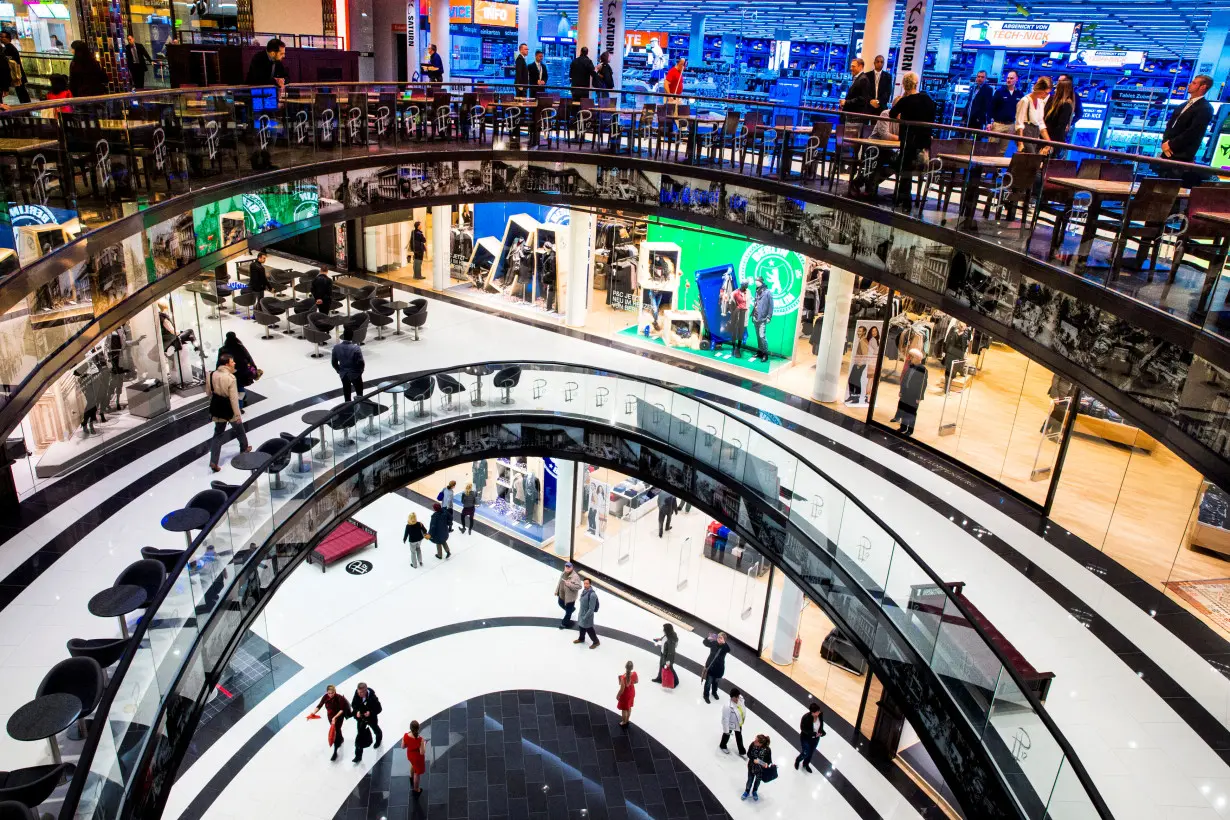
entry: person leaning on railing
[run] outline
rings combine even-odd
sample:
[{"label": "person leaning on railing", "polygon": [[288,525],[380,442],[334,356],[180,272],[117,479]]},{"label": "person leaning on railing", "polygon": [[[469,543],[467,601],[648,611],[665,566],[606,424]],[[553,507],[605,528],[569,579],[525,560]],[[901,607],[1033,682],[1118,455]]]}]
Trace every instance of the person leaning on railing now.
[{"label": "person leaning on railing", "polygon": [[[1067,143],[1070,129],[1074,117],[1076,98],[1071,80],[1061,76],[1055,87],[1055,92],[1047,101],[1044,112],[1044,118],[1046,129],[1050,139],[1056,142]],[[1062,154],[1062,149],[1052,149],[1056,158],[1060,158]]]},{"label": "person leaning on railing", "polygon": [[285,45],[283,41],[277,38],[272,38],[266,43],[264,51],[257,53],[252,59],[246,77],[247,85],[261,86],[276,85],[280,97],[289,76],[283,60],[285,53]]},{"label": "person leaning on railing", "polygon": [[[1188,83],[1188,100],[1184,105],[1177,108],[1168,119],[1161,146],[1162,156],[1166,158],[1190,163],[1195,161],[1206,131],[1213,117],[1213,107],[1204,97],[1214,83],[1209,75],[1197,75]],[[1194,171],[1183,173],[1180,177],[1187,188],[1198,184],[1207,177],[1203,172]]]},{"label": "person leaning on railing", "polygon": [[[907,207],[911,206],[910,182],[912,178],[908,172],[920,170],[928,162],[932,138],[932,128],[921,125],[910,124],[900,126],[900,165],[894,199],[895,203]],[[894,104],[888,113],[888,117],[913,123],[928,123],[935,121],[937,110],[936,104],[925,91],[918,90],[919,80],[915,73],[909,71],[902,79],[903,94]]]}]

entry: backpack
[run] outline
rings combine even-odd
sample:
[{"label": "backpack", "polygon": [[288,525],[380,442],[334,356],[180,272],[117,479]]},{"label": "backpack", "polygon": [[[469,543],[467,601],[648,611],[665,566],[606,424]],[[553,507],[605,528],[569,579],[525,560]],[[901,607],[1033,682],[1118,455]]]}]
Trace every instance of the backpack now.
[{"label": "backpack", "polygon": [[23,85],[24,79],[20,64],[15,60],[10,57],[8,60],[12,87],[17,87]]},{"label": "backpack", "polygon": [[600,607],[600,600],[595,593],[594,600],[594,612],[597,613]]}]

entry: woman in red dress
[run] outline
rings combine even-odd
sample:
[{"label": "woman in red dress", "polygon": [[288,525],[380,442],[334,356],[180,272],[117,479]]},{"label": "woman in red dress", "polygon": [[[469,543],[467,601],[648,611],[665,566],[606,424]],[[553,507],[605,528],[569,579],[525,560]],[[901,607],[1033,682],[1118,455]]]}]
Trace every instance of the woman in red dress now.
[{"label": "woman in red dress", "polygon": [[412,787],[414,795],[421,794],[420,779],[425,770],[425,739],[420,736],[420,724],[413,720],[410,724],[410,731],[403,736],[403,745],[412,770]]},{"label": "woman in red dress", "polygon": [[619,690],[617,696],[617,706],[621,712],[621,726],[628,726],[630,714],[635,698],[635,686],[639,679],[637,675],[633,670],[633,663],[629,660],[625,666],[625,673],[619,677]]}]

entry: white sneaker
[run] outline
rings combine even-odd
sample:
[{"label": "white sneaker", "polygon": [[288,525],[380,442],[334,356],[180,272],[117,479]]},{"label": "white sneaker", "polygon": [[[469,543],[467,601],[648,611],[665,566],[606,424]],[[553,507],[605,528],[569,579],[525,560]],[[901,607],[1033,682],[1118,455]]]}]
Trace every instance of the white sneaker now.
[{"label": "white sneaker", "polygon": [[720,749],[724,754],[729,755],[731,754],[730,750],[727,748],[722,748]]}]

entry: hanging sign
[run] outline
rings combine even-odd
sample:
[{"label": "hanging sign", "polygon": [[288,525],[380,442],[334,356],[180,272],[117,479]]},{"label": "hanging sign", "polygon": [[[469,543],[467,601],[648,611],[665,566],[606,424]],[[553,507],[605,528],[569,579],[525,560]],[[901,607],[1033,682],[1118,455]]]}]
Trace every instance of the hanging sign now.
[{"label": "hanging sign", "polygon": [[894,97],[901,95],[901,79],[908,73],[914,73],[921,83],[928,40],[928,33],[931,15],[931,8],[928,0],[906,0],[905,18],[895,65],[894,90]]},{"label": "hanging sign", "polygon": [[420,48],[421,33],[419,27],[420,18],[418,0],[408,0],[406,7],[406,20],[405,24],[407,65],[408,79],[413,79],[418,67],[421,63]]}]

